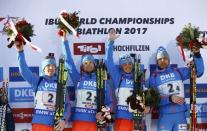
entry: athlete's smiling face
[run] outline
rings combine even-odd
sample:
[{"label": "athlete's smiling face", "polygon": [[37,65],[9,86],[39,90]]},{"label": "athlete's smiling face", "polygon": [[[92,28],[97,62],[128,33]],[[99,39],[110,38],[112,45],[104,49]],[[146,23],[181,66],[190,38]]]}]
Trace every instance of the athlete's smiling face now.
[{"label": "athlete's smiling face", "polygon": [[94,63],[91,61],[85,61],[83,64],[83,68],[84,72],[90,73],[94,71],[95,67]]},{"label": "athlete's smiling face", "polygon": [[133,67],[132,63],[125,63],[121,65],[122,70],[126,73],[131,73],[132,71],[132,65]]},{"label": "athlete's smiling face", "polygon": [[51,64],[47,65],[44,69],[45,76],[46,75],[50,77],[52,77],[55,73],[55,69],[56,69],[55,65]]},{"label": "athlete's smiling face", "polygon": [[169,63],[169,59],[165,57],[159,59],[158,58],[157,63],[160,69],[164,69],[168,67]]}]

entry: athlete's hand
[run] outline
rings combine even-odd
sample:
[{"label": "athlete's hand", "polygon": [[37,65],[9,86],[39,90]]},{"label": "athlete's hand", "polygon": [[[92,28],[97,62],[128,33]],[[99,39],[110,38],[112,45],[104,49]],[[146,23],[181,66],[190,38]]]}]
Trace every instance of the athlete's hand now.
[{"label": "athlete's hand", "polygon": [[67,40],[66,36],[67,32],[63,30],[59,30],[58,34],[59,34],[60,37],[63,42]]},{"label": "athlete's hand", "polygon": [[55,126],[54,130],[57,131],[63,131],[65,127],[65,121],[64,120],[60,120],[57,126]]},{"label": "athlete's hand", "polygon": [[150,111],[150,106],[145,106],[144,113],[149,113]]},{"label": "athlete's hand", "polygon": [[22,43],[21,45],[19,41],[15,41],[14,43],[16,47],[16,50],[19,51],[19,52],[23,50],[23,46],[24,46]]},{"label": "athlete's hand", "polygon": [[114,29],[110,29],[109,32],[109,36],[108,36],[110,41],[113,41],[119,37],[119,35],[117,35],[115,29],[113,28]]},{"label": "athlete's hand", "polygon": [[196,46],[193,46],[192,48],[192,52],[195,53],[199,53],[200,52],[200,48]]},{"label": "athlete's hand", "polygon": [[176,96],[177,95],[172,95],[171,98],[172,102],[177,104],[182,105],[185,101],[186,100],[182,97]]}]

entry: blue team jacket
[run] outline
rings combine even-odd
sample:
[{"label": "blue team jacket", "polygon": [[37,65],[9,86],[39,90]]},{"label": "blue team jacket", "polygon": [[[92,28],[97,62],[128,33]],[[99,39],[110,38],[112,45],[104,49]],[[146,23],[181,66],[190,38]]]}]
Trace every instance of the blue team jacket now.
[{"label": "blue team jacket", "polygon": [[[35,93],[36,91],[35,102],[34,113],[32,121],[32,123],[42,124],[50,126],[54,126],[54,120],[55,108],[54,110],[55,105],[57,85],[57,77],[56,75],[51,78],[45,75],[41,77],[43,77],[39,85],[37,85],[39,81],[40,78],[40,76],[37,76],[33,74],[32,73],[28,67],[25,60],[24,52],[23,51],[18,53],[18,59],[20,72],[23,77],[32,87],[34,91]],[[70,111],[68,95],[68,93],[66,93],[66,97],[65,108],[64,117],[61,119],[66,119],[66,121],[69,119]]]},{"label": "blue team jacket", "polygon": [[[181,105],[173,103],[170,100],[170,96],[173,95],[177,95],[182,97],[186,97],[184,95],[184,86],[183,81],[189,79],[190,77],[190,68],[186,67],[178,68],[176,68],[169,66],[168,67],[162,70],[157,69],[150,77],[148,81],[149,86],[150,88],[154,88],[159,91],[161,98],[160,104],[159,107],[159,112],[162,113],[173,113],[186,111],[187,109],[186,103],[185,103]],[[202,75],[204,71],[204,67],[203,60],[200,54],[196,54],[198,55],[194,55],[194,59],[196,66],[196,73],[198,77]]]},{"label": "blue team jacket", "polygon": [[128,106],[126,101],[129,96],[131,95],[134,88],[133,86],[134,82],[134,75],[133,71],[130,73],[129,74],[125,73],[118,67],[114,64],[113,55],[113,45],[114,41],[109,41],[107,50],[106,54],[105,63],[106,61],[107,68],[113,80],[115,88],[116,100],[116,118],[129,119],[131,120],[132,118],[132,112],[131,114],[128,110]]},{"label": "blue team jacket", "polygon": [[[68,41],[64,41],[63,45],[63,53],[64,53],[67,65],[67,66],[70,71],[71,78],[75,87],[75,103],[74,112],[72,112],[72,117],[73,121],[77,120],[82,121],[96,122],[96,120],[95,116],[97,111],[96,100],[96,75],[95,71],[94,73],[87,74],[89,73],[84,73],[84,71],[81,75],[76,68],[76,67],[72,58],[71,53],[69,49],[69,45]],[[112,89],[110,82],[106,82],[105,95],[105,104],[110,107],[111,110],[113,110],[113,97],[111,89]]]}]

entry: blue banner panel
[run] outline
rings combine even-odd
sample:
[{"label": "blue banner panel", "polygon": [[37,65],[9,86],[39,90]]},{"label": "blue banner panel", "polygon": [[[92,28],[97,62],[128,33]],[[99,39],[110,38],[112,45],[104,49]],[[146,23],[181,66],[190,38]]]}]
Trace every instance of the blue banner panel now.
[{"label": "blue banner panel", "polygon": [[[196,107],[197,117],[200,118],[206,118],[207,116],[207,103],[198,103],[197,105],[196,103]],[[186,117],[190,117],[190,112],[189,114],[190,109],[190,105],[188,104],[187,103],[188,111],[187,113],[186,111]]]},{"label": "blue banner panel", "polygon": [[[9,80],[13,82],[18,81],[25,81],[21,75],[19,71],[19,68],[17,67],[9,67]],[[29,68],[33,74],[40,76],[39,75],[39,67],[29,67]]]},{"label": "blue banner panel", "polygon": [[[197,84],[196,87],[196,96],[197,98],[201,98],[205,97],[206,99],[207,95],[207,84]],[[185,98],[190,98],[190,84],[186,84],[184,85],[185,89]]]},{"label": "blue banner panel", "polygon": [[34,95],[33,95],[34,93],[32,88],[30,87],[10,87],[9,90],[9,102],[34,102]]}]

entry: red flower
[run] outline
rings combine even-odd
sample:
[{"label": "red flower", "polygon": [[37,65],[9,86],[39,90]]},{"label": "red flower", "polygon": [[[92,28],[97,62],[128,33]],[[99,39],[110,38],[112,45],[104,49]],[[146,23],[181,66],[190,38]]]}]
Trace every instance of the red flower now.
[{"label": "red flower", "polygon": [[24,18],[23,20],[17,22],[16,25],[16,26],[20,26],[20,27],[28,24],[26,20],[25,22]]},{"label": "red flower", "polygon": [[64,34],[63,30],[59,30],[58,33],[59,36],[63,36],[63,32]]},{"label": "red flower", "polygon": [[60,14],[65,18],[66,18],[70,15],[66,12],[64,12]]}]

